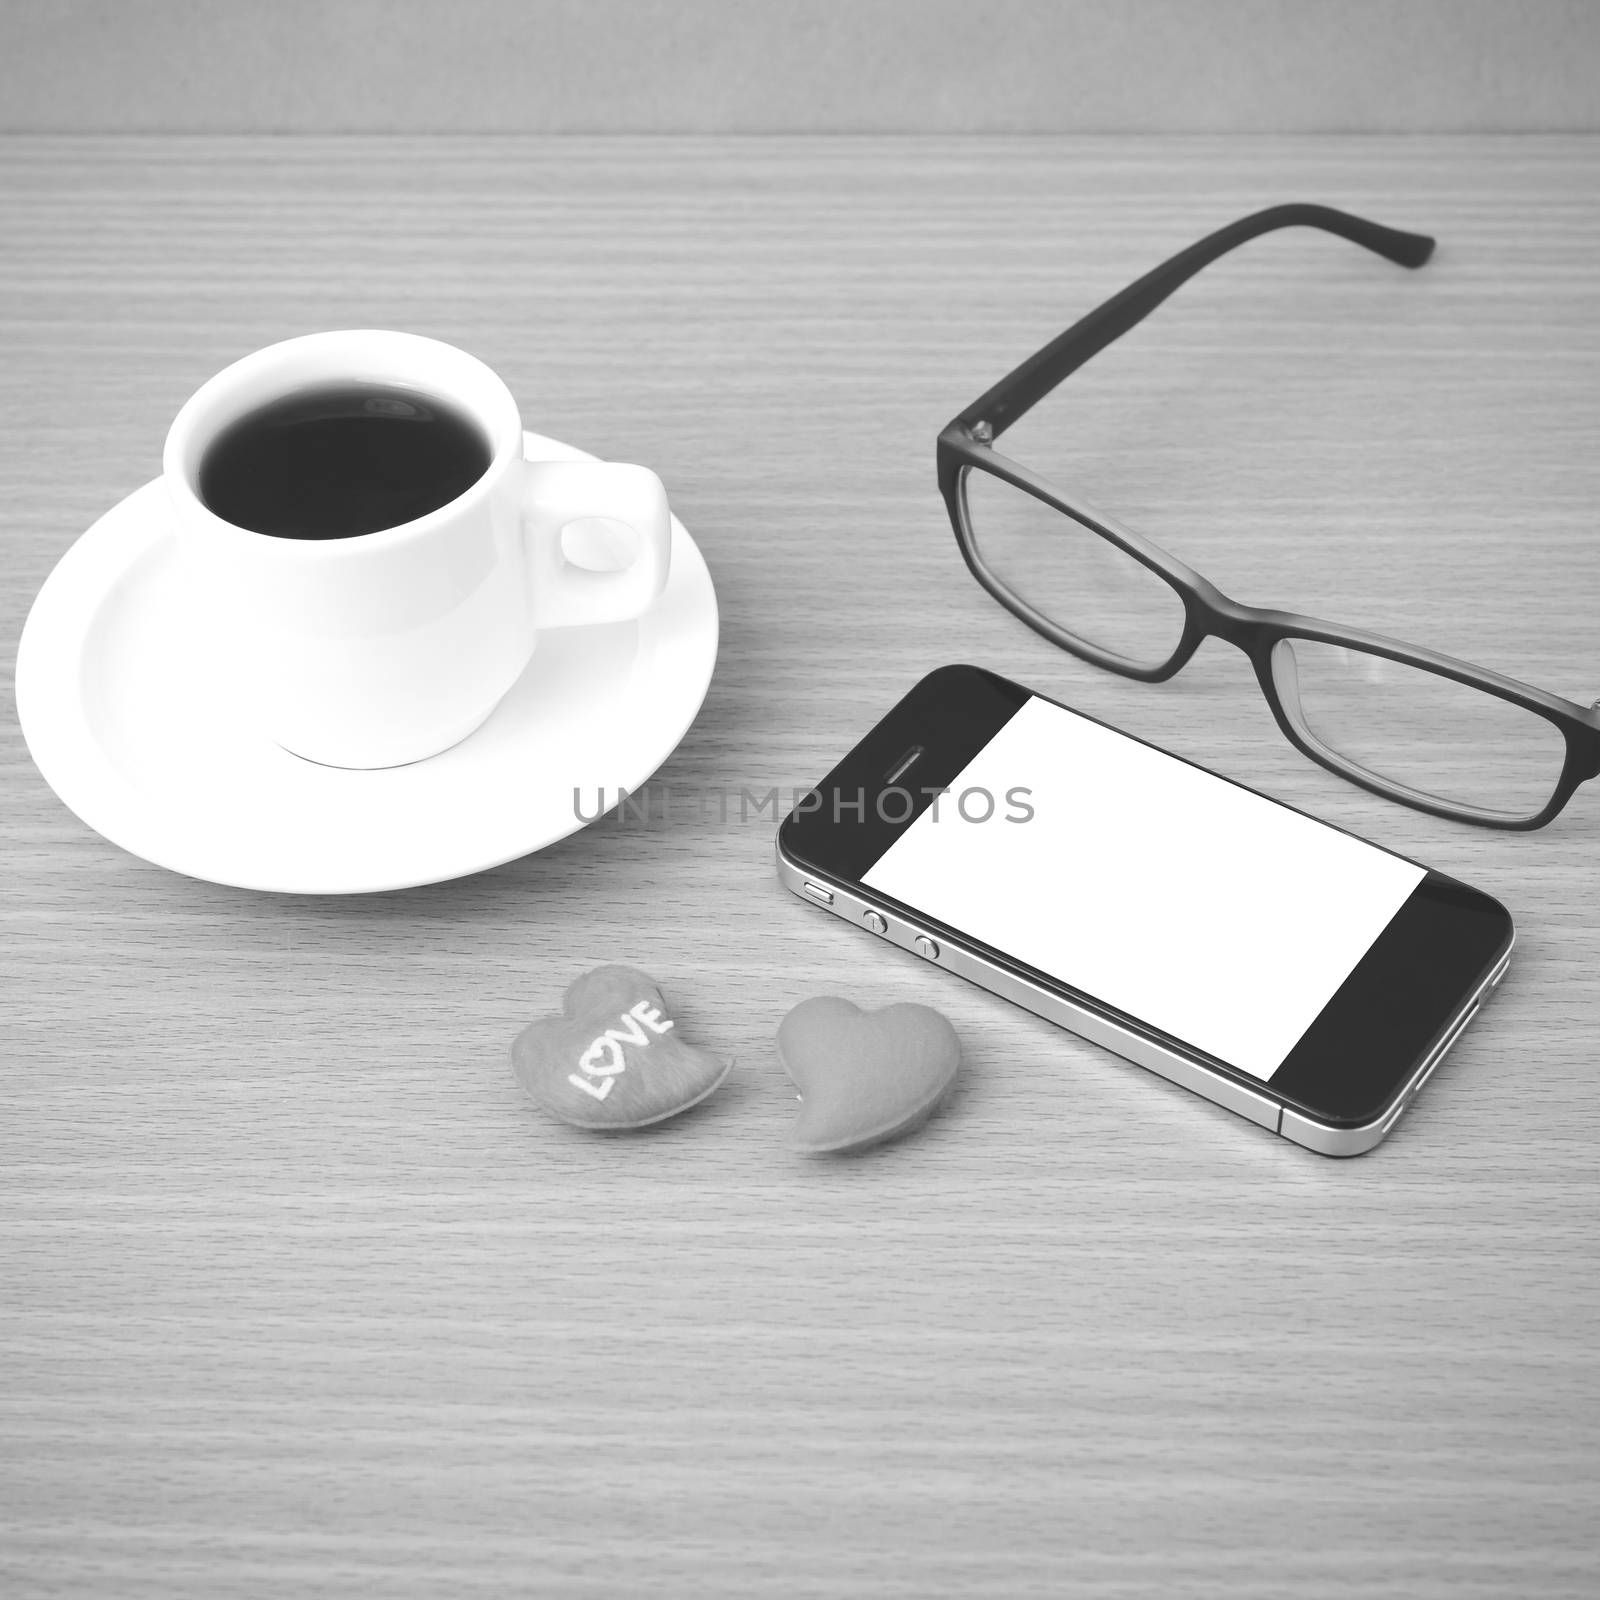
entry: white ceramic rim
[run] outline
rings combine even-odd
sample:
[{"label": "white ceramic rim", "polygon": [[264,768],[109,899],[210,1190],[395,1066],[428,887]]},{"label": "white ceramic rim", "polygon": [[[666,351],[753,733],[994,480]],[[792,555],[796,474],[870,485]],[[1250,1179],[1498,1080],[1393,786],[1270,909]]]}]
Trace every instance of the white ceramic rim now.
[{"label": "white ceramic rim", "polygon": [[482,475],[463,493],[424,516],[392,527],[336,540],[293,542],[297,561],[346,558],[353,547],[391,546],[422,538],[487,498],[511,463],[523,457],[523,430],[515,398],[499,375],[480,359],[443,341],[395,330],[351,329],[306,334],[263,347],[222,369],[199,387],[182,406],[169,429],[163,449],[163,474],[177,514],[221,540],[274,544],[281,542],[216,516],[201,500],[197,486],[199,465],[207,446],[233,421],[273,399],[322,383],[368,383],[413,390],[451,402],[474,420],[488,440],[492,459]]},{"label": "white ceramic rim", "polygon": [[[378,875],[289,882],[249,871],[247,848],[217,849],[214,839],[199,840],[163,815],[106,755],[88,718],[82,696],[82,662],[96,619],[132,565],[160,538],[172,536],[157,525],[155,514],[139,540],[117,540],[120,562],[107,562],[93,546],[99,526],[139,495],[161,505],[162,480],[156,479],[117,504],[67,550],[36,596],[19,641],[15,682],[18,714],[27,748],[41,774],[63,804],[92,830],[130,854],[185,876],[248,890],[301,894],[353,894],[398,890],[473,875],[546,848],[588,825],[574,814],[570,825],[482,854],[471,853],[470,838],[460,838],[460,856],[447,861],[423,841],[416,866]],[[716,593],[702,554],[681,522],[674,515],[671,590],[676,583],[704,593],[693,600],[707,612],[702,631],[683,637],[666,636],[655,610],[639,619],[639,649],[629,683],[658,687],[672,676],[662,671],[662,653],[673,649],[685,658],[679,680],[692,683],[668,720],[659,723],[626,770],[606,774],[607,787],[639,788],[677,748],[698,715],[714,673],[720,637]],[[596,456],[531,432],[524,437],[529,459],[591,461]]]}]

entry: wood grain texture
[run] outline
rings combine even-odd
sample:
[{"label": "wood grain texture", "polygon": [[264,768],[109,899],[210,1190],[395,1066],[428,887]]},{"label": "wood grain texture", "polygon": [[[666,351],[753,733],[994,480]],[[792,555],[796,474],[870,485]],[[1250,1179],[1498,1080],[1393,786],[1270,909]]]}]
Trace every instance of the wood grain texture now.
[{"label": "wood grain texture", "polygon": [[[535,428],[660,470],[719,583],[725,643],[708,704],[661,781],[761,789],[810,783],[924,669],[970,658],[1503,896],[1522,930],[1510,979],[1389,1143],[1354,1164],[1317,1159],[786,898],[772,877],[770,817],[723,823],[676,801],[651,825],[602,822],[543,854],[464,881],[375,898],[282,899],[192,882],[129,858],[76,823],[30,766],[7,690],[0,761],[6,1057],[0,1081],[0,1583],[13,1596],[670,1595],[1583,1595],[1599,1584],[1600,1378],[1596,1356],[1600,792],[1535,836],[1493,834],[1408,813],[1323,774],[1279,739],[1242,657],[1210,647],[1170,686],[1140,687],[1072,662],[1003,614],[964,575],[932,481],[936,428],[1017,358],[1173,249],[1262,202],[1315,197],[1441,236],[1435,264],[1410,276],[1320,236],[1270,238],[1214,271],[1076,380],[1011,439],[1239,595],[1403,633],[1587,700],[1600,691],[1600,144],[1591,141],[915,142],[123,141],[0,145],[1,628],[8,674],[28,601],[70,542],[104,507],[154,474],[166,420],[206,374],[262,342],[323,326],[397,325],[462,343],[502,370]],[[637,1140],[599,1140],[540,1121],[511,1082],[508,1041],[584,967],[613,958],[655,974],[691,1038],[740,1062],[703,1109]],[[969,1052],[955,1102],[914,1140],[854,1161],[805,1162],[782,1148],[793,1105],[774,1055],[775,1024],[794,1001],[823,992],[946,1010]]]}]

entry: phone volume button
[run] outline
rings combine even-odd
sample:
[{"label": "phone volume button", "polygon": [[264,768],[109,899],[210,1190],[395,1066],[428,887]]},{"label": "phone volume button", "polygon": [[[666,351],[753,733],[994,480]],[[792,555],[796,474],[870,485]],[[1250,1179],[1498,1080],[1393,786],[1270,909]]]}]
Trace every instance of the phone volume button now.
[{"label": "phone volume button", "polygon": [[887,922],[879,913],[870,910],[864,913],[862,920],[865,927],[875,934],[881,935],[887,932]]},{"label": "phone volume button", "polygon": [[915,948],[920,955],[929,960],[938,960],[940,953],[940,948],[937,942],[927,935],[918,935],[915,941]]}]

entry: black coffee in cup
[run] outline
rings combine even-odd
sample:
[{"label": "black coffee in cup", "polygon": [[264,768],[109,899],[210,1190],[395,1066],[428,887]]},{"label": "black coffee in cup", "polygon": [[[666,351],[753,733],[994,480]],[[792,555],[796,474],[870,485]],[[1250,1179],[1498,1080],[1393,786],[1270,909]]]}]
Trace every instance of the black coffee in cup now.
[{"label": "black coffee in cup", "polygon": [[451,502],[484,475],[492,458],[488,443],[474,421],[441,400],[415,391],[350,382],[287,395],[241,417],[218,434],[201,457],[198,486],[200,498],[215,515],[242,528],[278,538],[320,540],[354,537],[415,520]]}]

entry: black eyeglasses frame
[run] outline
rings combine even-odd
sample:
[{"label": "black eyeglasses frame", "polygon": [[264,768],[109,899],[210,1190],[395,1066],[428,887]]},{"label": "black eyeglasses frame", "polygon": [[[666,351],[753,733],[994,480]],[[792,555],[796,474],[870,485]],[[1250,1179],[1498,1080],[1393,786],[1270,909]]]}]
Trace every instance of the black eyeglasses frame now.
[{"label": "black eyeglasses frame", "polygon": [[[1404,266],[1420,267],[1432,253],[1433,239],[1394,230],[1328,207],[1299,204],[1270,208],[1225,227],[1166,262],[1090,313],[1009,373],[939,432],[936,448],[938,482],[962,556],[974,577],[1000,604],[1051,643],[1095,665],[1143,682],[1165,682],[1184,667],[1207,637],[1222,639],[1245,653],[1282,734],[1310,760],[1373,793],[1440,817],[1516,832],[1543,827],[1559,814],[1579,786],[1600,774],[1600,701],[1589,708],[1477,665],[1381,635],[1295,613],[1241,604],[1147,538],[1108,517],[997,450],[993,442],[1073,371],[1140,321],[1204,265],[1247,240],[1278,228],[1303,224],[1333,232]],[[1272,651],[1285,639],[1301,639],[1361,651],[1436,674],[1520,706],[1554,724],[1565,740],[1564,766],[1544,808],[1527,817],[1447,802],[1370,772],[1320,744],[1282,699],[1272,668]],[[1035,608],[990,570],[974,537],[966,497],[966,476],[973,469],[991,474],[1089,528],[1156,574],[1178,594],[1185,612],[1184,628],[1169,657],[1154,665],[1137,663],[1078,637]]]}]

